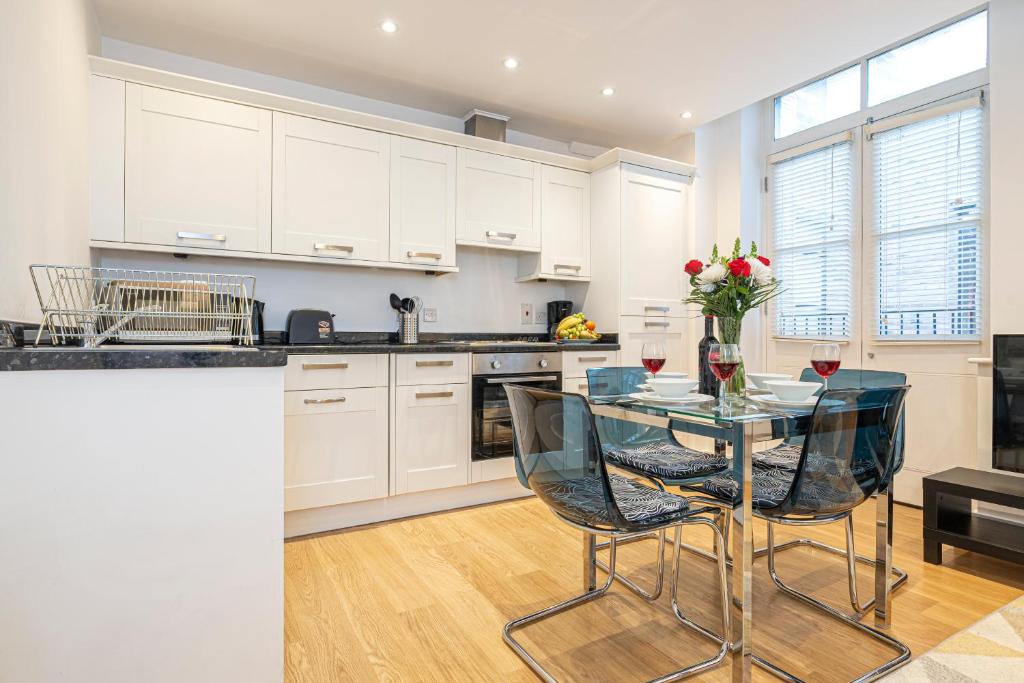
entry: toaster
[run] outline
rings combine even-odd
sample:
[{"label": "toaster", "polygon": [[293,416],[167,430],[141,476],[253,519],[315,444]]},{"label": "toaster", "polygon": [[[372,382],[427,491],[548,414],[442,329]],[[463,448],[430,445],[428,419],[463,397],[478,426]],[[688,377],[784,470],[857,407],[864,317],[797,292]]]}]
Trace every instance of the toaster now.
[{"label": "toaster", "polygon": [[333,342],[333,314],[327,311],[312,309],[294,309],[289,312],[286,324],[287,344],[328,344]]}]

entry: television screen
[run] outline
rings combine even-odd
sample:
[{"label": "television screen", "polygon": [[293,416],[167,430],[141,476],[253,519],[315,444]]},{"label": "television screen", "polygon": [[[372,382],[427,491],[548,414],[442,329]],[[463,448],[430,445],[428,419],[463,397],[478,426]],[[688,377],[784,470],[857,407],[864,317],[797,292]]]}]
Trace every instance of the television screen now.
[{"label": "television screen", "polygon": [[1024,473],[1024,335],[995,335],[993,347],[993,430],[993,468]]}]

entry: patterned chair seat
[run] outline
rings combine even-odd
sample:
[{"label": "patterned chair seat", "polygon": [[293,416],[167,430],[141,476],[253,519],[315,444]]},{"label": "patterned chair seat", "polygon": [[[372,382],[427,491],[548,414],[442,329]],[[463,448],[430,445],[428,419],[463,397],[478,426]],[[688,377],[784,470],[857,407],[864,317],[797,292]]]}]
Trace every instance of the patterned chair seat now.
[{"label": "patterned chair seat", "polygon": [[802,445],[782,444],[774,448],[754,453],[752,461],[754,465],[770,469],[780,469],[795,474],[802,451]]},{"label": "patterned chair seat", "polygon": [[[770,508],[778,506],[787,496],[793,481],[793,473],[782,469],[775,468],[753,467],[752,492],[753,504],[755,508]],[[723,473],[703,481],[701,487],[704,492],[717,499],[728,502],[732,502],[738,498],[739,490],[736,482],[731,473]]]},{"label": "patterned chair seat", "polygon": [[727,464],[726,456],[694,450],[668,441],[657,441],[630,448],[607,450],[606,460],[616,466],[660,479],[677,480],[705,476],[726,470]]},{"label": "patterned chair seat", "polygon": [[[642,485],[627,477],[608,472],[612,491],[615,501],[625,519],[632,523],[654,524],[670,521],[674,517],[681,517],[703,511],[689,508],[689,503],[685,498]],[[545,498],[553,499],[578,516],[573,520],[588,525],[608,526],[610,522],[603,493],[601,489],[602,483],[598,477],[582,477],[544,483],[537,493]]]}]

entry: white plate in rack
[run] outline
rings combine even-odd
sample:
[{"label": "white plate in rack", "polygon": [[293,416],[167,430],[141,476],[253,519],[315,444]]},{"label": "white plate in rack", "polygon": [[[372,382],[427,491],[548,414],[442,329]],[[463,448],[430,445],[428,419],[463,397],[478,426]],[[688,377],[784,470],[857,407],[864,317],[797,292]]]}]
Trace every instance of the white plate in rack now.
[{"label": "white plate in rack", "polygon": [[658,396],[649,391],[629,394],[629,398],[633,399],[639,402],[662,406],[677,406],[695,404],[716,400],[712,396],[696,393],[691,393],[683,397],[675,397],[671,398]]},{"label": "white plate in rack", "polygon": [[802,401],[784,401],[773,394],[767,394],[757,395],[749,397],[755,402],[768,407],[779,408],[813,408],[818,403],[818,396],[813,396]]}]

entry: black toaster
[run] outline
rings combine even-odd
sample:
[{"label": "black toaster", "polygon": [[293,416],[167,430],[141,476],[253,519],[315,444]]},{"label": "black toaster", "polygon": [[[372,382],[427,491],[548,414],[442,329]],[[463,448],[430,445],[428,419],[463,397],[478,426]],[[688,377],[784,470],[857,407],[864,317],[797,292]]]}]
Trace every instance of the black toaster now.
[{"label": "black toaster", "polygon": [[329,311],[310,309],[294,309],[289,312],[286,324],[287,344],[328,344],[333,342],[333,315]]}]

